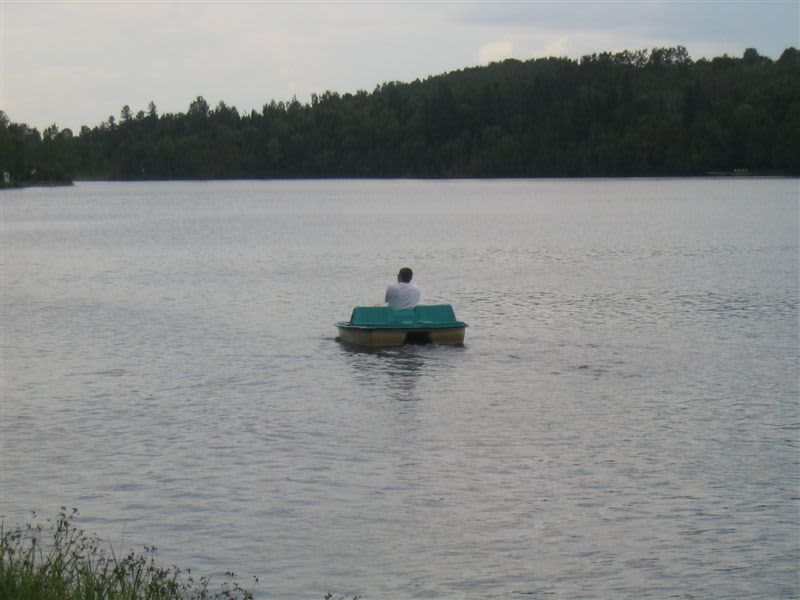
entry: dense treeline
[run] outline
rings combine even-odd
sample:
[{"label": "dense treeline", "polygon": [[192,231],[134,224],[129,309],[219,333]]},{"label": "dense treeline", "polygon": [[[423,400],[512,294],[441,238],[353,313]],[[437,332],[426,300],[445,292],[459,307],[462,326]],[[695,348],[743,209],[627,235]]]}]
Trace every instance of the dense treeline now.
[{"label": "dense treeline", "polygon": [[0,110],[0,176],[0,186],[12,183],[19,184],[45,182],[70,182],[78,170],[77,143],[69,129],[60,130],[54,125],[46,128],[43,135],[36,129],[25,124],[11,123],[4,112]]},{"label": "dense treeline", "polygon": [[776,62],[749,48],[740,59],[726,56],[695,61],[680,47],[588,55],[581,59],[545,58],[526,61],[510,60],[406,83],[386,83],[373,90],[341,95],[332,91],[313,96],[310,103],[271,101],[260,110],[244,114],[222,102],[213,108],[199,96],[184,113],[159,115],[154,103],[135,114],[125,105],[118,120],[112,117],[95,128],[82,127],[79,136],[52,126],[41,137],[36,130],[3,120],[0,130],[0,168],[23,180],[34,168],[39,177],[61,178],[70,176],[127,179],[346,177],[505,177],[687,175],[744,169],[753,173],[800,173],[800,51],[789,47]]}]

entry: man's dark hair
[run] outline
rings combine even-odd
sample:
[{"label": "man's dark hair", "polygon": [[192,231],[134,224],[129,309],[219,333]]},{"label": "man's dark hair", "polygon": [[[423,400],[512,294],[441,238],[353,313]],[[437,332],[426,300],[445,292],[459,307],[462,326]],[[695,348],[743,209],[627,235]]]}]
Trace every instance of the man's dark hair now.
[{"label": "man's dark hair", "polygon": [[402,282],[408,283],[411,282],[413,275],[413,271],[407,267],[402,267],[399,272],[399,276]]}]

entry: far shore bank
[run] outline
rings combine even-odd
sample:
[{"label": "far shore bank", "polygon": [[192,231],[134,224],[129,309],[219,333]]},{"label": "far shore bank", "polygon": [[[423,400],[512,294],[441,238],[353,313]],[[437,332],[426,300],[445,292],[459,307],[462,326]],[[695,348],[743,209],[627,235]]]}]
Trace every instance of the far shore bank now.
[{"label": "far shore bank", "polygon": [[259,181],[407,181],[513,181],[528,180],[532,181],[583,180],[607,180],[692,179],[791,179],[800,178],[800,174],[767,172],[711,172],[700,174],[661,174],[618,176],[530,176],[508,177],[447,176],[435,177],[407,176],[365,177],[361,176],[323,177],[309,176],[287,177],[204,177],[182,178],[140,178],[132,179],[85,177],[76,177],[73,183],[63,185],[71,185],[75,183],[115,182],[120,183],[172,182]]},{"label": "far shore bank", "polygon": [[35,181],[31,182],[17,182],[6,184],[0,184],[0,190],[23,189],[33,187],[68,187],[74,185],[75,181]]}]

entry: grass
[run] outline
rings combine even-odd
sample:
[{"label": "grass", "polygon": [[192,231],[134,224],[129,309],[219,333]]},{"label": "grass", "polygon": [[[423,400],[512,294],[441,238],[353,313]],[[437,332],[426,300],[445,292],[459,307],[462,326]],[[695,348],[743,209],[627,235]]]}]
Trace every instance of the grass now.
[{"label": "grass", "polygon": [[89,535],[75,526],[76,508],[69,513],[63,508],[56,519],[45,524],[28,524],[8,530],[0,524],[0,598],[6,600],[253,600],[253,593],[243,588],[234,580],[235,574],[229,572],[220,588],[209,589],[210,579],[206,577],[195,580],[189,571],[184,572],[176,567],[164,568],[155,563],[155,547],[146,547],[143,555],[131,552],[123,557],[117,557],[111,549],[104,546],[99,538]]}]

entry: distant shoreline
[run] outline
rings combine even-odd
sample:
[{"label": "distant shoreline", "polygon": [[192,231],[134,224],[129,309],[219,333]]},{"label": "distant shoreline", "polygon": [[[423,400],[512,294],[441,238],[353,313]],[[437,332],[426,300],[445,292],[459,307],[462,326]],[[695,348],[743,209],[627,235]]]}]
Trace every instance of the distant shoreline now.
[{"label": "distant shoreline", "polygon": [[30,188],[71,187],[78,183],[131,183],[184,182],[288,181],[460,181],[479,181],[552,180],[612,180],[681,179],[796,179],[800,176],[791,173],[725,172],[710,172],[705,174],[695,175],[643,175],[621,176],[569,176],[557,177],[553,176],[533,177],[416,177],[320,177],[308,176],[268,178],[260,177],[214,177],[131,179],[88,177],[77,177],[71,181],[16,182],[9,184],[0,184],[0,190],[16,190]]},{"label": "distant shoreline", "polygon": [[17,189],[21,189],[33,187],[68,187],[73,186],[76,180],[72,180],[68,181],[57,181],[17,182],[6,184],[0,182],[0,190]]},{"label": "distant shoreline", "polygon": [[[76,177],[73,183],[115,182],[123,183],[170,182],[258,181],[493,181],[538,180],[626,180],[649,179],[798,179],[800,175],[789,173],[763,173],[710,172],[704,174],[684,175],[680,174],[670,175],[592,176],[543,176],[497,177],[457,176],[425,177],[421,176],[351,177],[344,176],[338,177],[305,176],[289,177],[203,177],[181,178],[141,178],[133,179],[86,177]],[[43,184],[17,186],[20,187],[39,186]],[[73,185],[71,184],[53,184],[54,185]]]}]

